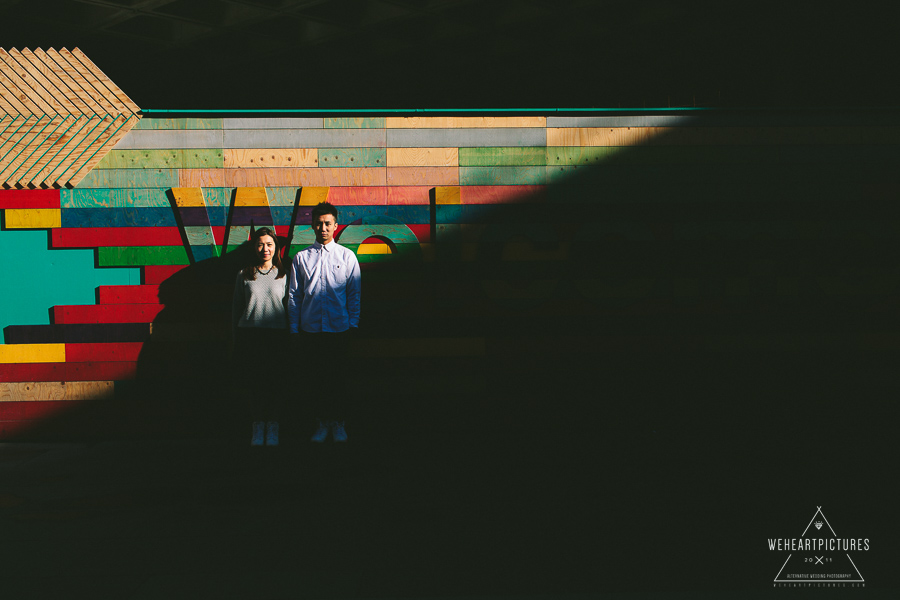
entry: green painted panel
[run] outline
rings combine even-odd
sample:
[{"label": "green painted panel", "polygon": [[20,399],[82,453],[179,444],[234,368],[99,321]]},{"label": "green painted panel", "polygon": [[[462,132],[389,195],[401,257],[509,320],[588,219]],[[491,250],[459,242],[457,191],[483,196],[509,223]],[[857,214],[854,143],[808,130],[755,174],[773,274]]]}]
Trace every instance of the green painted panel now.
[{"label": "green painted panel", "polygon": [[386,149],[382,148],[335,148],[331,149],[319,149],[318,156],[319,167],[382,167],[386,165]]},{"label": "green painted panel", "polygon": [[547,183],[547,168],[543,166],[509,166],[505,167],[459,167],[459,179],[460,185],[542,185]]},{"label": "green painted panel", "polygon": [[118,188],[165,188],[178,187],[178,173],[176,169],[109,169],[99,170],[95,169],[87,174],[81,182],[77,185],[75,189]]},{"label": "green painted panel", "polygon": [[385,121],[384,117],[349,117],[345,118],[324,118],[324,128],[380,129],[385,128]]},{"label": "green painted panel", "polygon": [[143,117],[134,128],[142,130],[151,129],[223,129],[223,118],[157,118]]},{"label": "green painted panel", "polygon": [[169,199],[164,188],[111,189],[104,188],[90,189],[82,189],[60,190],[60,203],[62,208],[109,208],[146,207],[167,208],[171,206]]},{"label": "green painted panel", "polygon": [[169,265],[184,265],[189,264],[188,256],[184,246],[152,246],[148,247],[98,247],[98,265],[102,267],[113,266]]},{"label": "green painted panel", "polygon": [[95,269],[93,250],[71,249],[48,249],[48,236],[46,231],[14,230],[1,230],[0,235],[0,266],[6,274],[19,272],[23,257],[28,257],[28,273],[26,278],[12,277],[0,278],[0,343],[4,343],[3,328],[9,325],[46,325],[50,323],[48,309],[55,305],[89,305],[95,303],[95,287],[102,285],[135,285],[141,283],[140,269]]},{"label": "green painted panel", "polygon": [[175,149],[153,150],[117,150],[113,149],[97,164],[96,169],[144,168],[180,168],[182,161],[181,150]]},{"label": "green painted panel", "polygon": [[224,226],[227,221],[228,206],[230,206],[232,195],[234,188],[203,188],[203,195],[211,225],[216,226]]},{"label": "green painted panel", "polygon": [[547,164],[547,147],[474,147],[472,148],[459,148],[459,166],[525,166],[534,165],[539,166]]},{"label": "green painted panel", "polygon": [[184,229],[188,242],[192,246],[212,246],[216,245],[210,226],[185,226]]},{"label": "green painted panel", "polygon": [[548,165],[578,165],[597,164],[615,157],[623,156],[628,153],[629,148],[621,147],[547,147],[546,152]]},{"label": "green painted panel", "polygon": [[182,153],[182,159],[181,168],[224,168],[224,151],[221,149],[185,149],[178,151]]}]

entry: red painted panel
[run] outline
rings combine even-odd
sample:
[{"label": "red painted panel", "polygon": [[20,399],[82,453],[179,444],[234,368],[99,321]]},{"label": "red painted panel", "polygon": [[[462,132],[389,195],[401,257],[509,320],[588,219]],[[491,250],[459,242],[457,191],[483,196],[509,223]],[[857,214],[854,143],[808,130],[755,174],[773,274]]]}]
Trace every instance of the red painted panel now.
[{"label": "red painted panel", "polygon": [[122,343],[72,343],[65,346],[66,363],[101,361],[106,362],[134,361],[138,360],[143,343],[139,342],[124,342]]},{"label": "red painted panel", "polygon": [[420,243],[426,243],[431,242],[430,227],[432,227],[428,224],[406,224],[414,234]]},{"label": "red painted panel", "polygon": [[83,401],[22,401],[6,402],[2,403],[2,412],[0,418],[5,421],[13,421],[46,419],[77,408],[87,402],[94,402],[91,400],[85,400]]},{"label": "red painted panel", "polygon": [[345,205],[363,206],[368,205],[428,205],[430,201],[429,193],[433,186],[404,186],[352,186],[330,187],[328,194],[328,201],[336,206]]},{"label": "red painted panel", "polygon": [[173,275],[187,266],[188,265],[163,265],[159,266],[144,266],[144,284],[160,284]]},{"label": "red painted panel", "polygon": [[0,209],[56,209],[60,208],[60,191],[55,189],[21,190],[4,190],[0,189]]},{"label": "red painted panel", "polygon": [[165,306],[154,304],[101,304],[99,305],[87,305],[53,306],[52,313],[54,324],[97,323],[150,323]]},{"label": "red painted panel", "polygon": [[159,285],[115,285],[113,286],[99,286],[98,290],[99,300],[99,304],[159,304],[158,292],[159,290]]},{"label": "red painted panel", "polygon": [[135,378],[137,368],[137,362],[131,361],[109,361],[105,362],[85,362],[65,363],[65,381],[118,381]]},{"label": "red painted panel", "polygon": [[77,227],[52,229],[51,234],[52,246],[60,248],[73,247],[136,246],[182,246],[183,242],[178,227],[140,227],[78,228]]},{"label": "red painted panel", "polygon": [[524,185],[518,186],[510,185],[508,186],[460,186],[460,203],[465,204],[493,204],[542,202],[545,198],[547,186],[535,185]]},{"label": "red painted panel", "polygon": [[0,382],[59,381],[65,381],[65,363],[10,363],[0,365]]}]

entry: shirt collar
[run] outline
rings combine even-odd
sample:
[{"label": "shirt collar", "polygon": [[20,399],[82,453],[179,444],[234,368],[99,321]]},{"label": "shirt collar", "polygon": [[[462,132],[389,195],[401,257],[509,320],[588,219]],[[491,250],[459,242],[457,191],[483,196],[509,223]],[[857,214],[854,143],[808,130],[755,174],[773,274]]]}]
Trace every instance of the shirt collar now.
[{"label": "shirt collar", "polygon": [[316,241],[312,244],[314,248],[319,251],[325,250],[329,252],[333,249],[333,246],[337,243],[333,241],[330,244],[324,245]]}]

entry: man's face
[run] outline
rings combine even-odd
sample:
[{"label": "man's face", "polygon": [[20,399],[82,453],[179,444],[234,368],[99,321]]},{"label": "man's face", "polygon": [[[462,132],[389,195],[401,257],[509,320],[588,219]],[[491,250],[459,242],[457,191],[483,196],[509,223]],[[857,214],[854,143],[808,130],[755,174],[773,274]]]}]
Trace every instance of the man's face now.
[{"label": "man's face", "polygon": [[313,222],[311,227],[315,230],[316,240],[321,244],[326,244],[332,241],[337,224],[333,215],[328,214],[318,216]]}]

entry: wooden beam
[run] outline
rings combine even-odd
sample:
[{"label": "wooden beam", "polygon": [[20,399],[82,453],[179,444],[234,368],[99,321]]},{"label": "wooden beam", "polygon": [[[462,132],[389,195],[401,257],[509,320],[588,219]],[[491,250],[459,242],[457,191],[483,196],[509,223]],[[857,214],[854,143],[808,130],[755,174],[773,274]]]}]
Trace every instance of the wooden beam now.
[{"label": "wooden beam", "polygon": [[56,228],[61,227],[61,211],[58,209],[7,209],[5,215],[5,224],[7,229],[33,229]]},{"label": "wooden beam", "polygon": [[385,122],[385,128],[408,128],[425,129],[448,128],[541,128],[546,127],[546,117],[492,117],[488,116],[458,117],[386,117]]},{"label": "wooden beam", "polygon": [[459,165],[459,154],[461,149],[455,148],[387,148],[387,167],[413,166],[431,166],[454,167]]},{"label": "wooden beam", "polygon": [[65,344],[0,344],[0,364],[17,363],[41,363],[66,362]]},{"label": "wooden beam", "polygon": [[279,167],[313,167],[318,166],[318,149],[224,149],[224,168],[256,168]]},{"label": "wooden beam", "polygon": [[53,401],[100,400],[113,398],[114,392],[114,381],[73,382],[51,382],[6,382],[0,383],[0,402],[30,402]]}]

